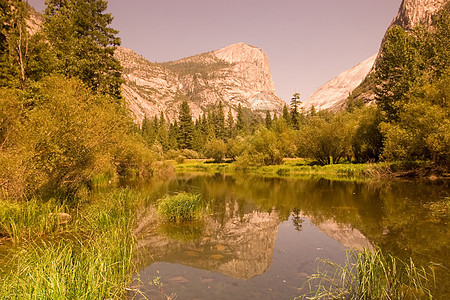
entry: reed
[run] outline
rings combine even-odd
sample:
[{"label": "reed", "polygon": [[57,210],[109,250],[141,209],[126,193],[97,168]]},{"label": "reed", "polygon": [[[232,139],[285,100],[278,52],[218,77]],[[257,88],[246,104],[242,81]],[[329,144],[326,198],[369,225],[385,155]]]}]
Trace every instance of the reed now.
[{"label": "reed", "polygon": [[321,260],[326,266],[325,271],[320,271],[312,275],[301,289],[308,289],[306,293],[295,299],[356,299],[360,300],[367,299],[431,299],[435,281],[433,268],[428,271],[424,268],[415,266],[412,260],[405,262],[388,254],[386,255],[379,249],[372,251],[366,249],[362,251],[348,251],[345,264],[341,265],[329,260]]},{"label": "reed", "polygon": [[203,203],[200,195],[182,192],[175,195],[169,195],[159,200],[158,205],[157,211],[159,215],[168,221],[174,222],[178,222],[198,220],[202,218],[202,213],[204,212]]},{"label": "reed", "polygon": [[[73,217],[65,231],[35,236],[33,232],[35,224],[44,224],[44,221],[33,221],[47,218],[48,209],[43,209],[40,213],[36,213],[39,217],[30,218],[31,222],[13,221],[20,218],[9,218],[16,224],[9,227],[30,228],[9,232],[19,240],[1,260],[0,269],[0,299],[120,299],[125,297],[134,269],[132,258],[135,239],[132,232],[136,208],[146,198],[129,190],[120,190],[99,196],[91,202],[69,212]],[[13,210],[28,214],[27,210],[35,208],[34,204],[26,203],[21,209]],[[60,207],[56,205],[50,212],[59,211]],[[50,228],[39,231],[46,232],[52,232]],[[22,230],[28,232],[24,240]]]}]

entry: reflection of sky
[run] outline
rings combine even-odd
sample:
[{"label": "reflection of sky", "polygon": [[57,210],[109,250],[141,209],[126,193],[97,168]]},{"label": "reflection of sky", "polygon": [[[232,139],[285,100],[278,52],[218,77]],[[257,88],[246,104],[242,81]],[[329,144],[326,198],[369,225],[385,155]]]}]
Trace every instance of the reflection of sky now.
[{"label": "reflection of sky", "polygon": [[[275,244],[273,250],[273,260],[268,270],[264,273],[246,280],[233,278],[217,272],[212,272],[177,264],[162,262],[153,263],[140,272],[140,279],[144,284],[159,276],[164,286],[164,291],[168,294],[175,293],[179,299],[291,299],[298,295],[298,289],[311,273],[315,272],[317,267],[316,257],[328,258],[341,263],[345,255],[344,247],[338,242],[320,231],[307,219],[303,222],[302,230],[298,231],[294,228],[292,219],[289,220],[280,224]],[[153,299],[158,295],[154,287],[146,285],[140,289]],[[249,264],[248,269],[253,267]]]},{"label": "reflection of sky", "polygon": [[[294,92],[299,92],[305,101],[319,86],[374,54],[378,51],[381,40],[388,26],[397,13],[401,0],[378,0],[374,1],[348,0],[283,0],[279,1],[267,0],[129,0],[109,0],[109,10],[115,18],[113,27],[119,30],[123,46],[134,50],[151,61],[159,62],[177,59],[221,48],[230,44],[242,42],[261,48],[267,53],[271,64],[272,73],[279,96],[284,100],[289,100]],[[39,10],[43,9],[45,0],[28,0],[30,4]]]}]

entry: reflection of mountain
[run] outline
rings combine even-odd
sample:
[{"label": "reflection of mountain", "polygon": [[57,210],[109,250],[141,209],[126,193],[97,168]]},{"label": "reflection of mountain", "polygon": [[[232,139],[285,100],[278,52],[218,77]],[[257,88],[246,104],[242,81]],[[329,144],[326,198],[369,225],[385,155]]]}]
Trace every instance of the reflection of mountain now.
[{"label": "reflection of mountain", "polygon": [[[368,239],[358,230],[347,224],[339,224],[334,221],[329,219],[321,222],[315,225],[316,227],[330,237],[336,240],[340,243],[347,248],[357,250],[362,250],[365,248],[373,251],[373,246]],[[310,218],[312,221],[314,224],[314,218]]]},{"label": "reflection of mountain", "polygon": [[[207,270],[219,272],[235,278],[248,279],[264,273],[270,266],[273,256],[273,250],[278,231],[278,227],[280,223],[278,214],[274,212],[269,213],[256,211],[239,215],[237,203],[227,203],[224,220],[206,219],[203,224],[194,225],[188,232],[182,228],[173,227],[168,231],[166,226],[155,230],[156,222],[151,222],[145,225],[141,224],[138,230],[138,252],[150,254],[142,258],[142,263],[146,265],[159,261],[164,262],[177,263]],[[143,223],[153,218],[142,218]]]}]

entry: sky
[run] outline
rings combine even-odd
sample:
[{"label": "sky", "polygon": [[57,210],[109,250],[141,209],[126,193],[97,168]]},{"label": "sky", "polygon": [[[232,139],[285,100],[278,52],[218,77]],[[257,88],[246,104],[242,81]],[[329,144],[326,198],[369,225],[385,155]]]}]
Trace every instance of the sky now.
[{"label": "sky", "polygon": [[[272,76],[279,97],[288,102],[294,93],[300,93],[302,100],[306,100],[316,89],[341,73],[377,53],[384,33],[397,13],[402,0],[109,0],[108,11],[115,17],[111,26],[119,31],[123,47],[130,48],[152,62],[162,62],[174,60],[222,48],[231,44],[242,42],[258,47],[265,51],[269,58]],[[39,12],[45,8],[44,0],[27,0]]]}]

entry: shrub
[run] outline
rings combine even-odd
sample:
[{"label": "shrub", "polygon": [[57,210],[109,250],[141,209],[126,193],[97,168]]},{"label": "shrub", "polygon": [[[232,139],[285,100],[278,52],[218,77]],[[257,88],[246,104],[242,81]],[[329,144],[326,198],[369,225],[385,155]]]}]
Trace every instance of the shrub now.
[{"label": "shrub", "polygon": [[163,198],[159,201],[157,210],[158,214],[168,221],[175,222],[190,221],[200,219],[203,211],[203,203],[200,196],[201,195],[182,192],[172,196],[167,196]]},{"label": "shrub", "polygon": [[226,145],[222,140],[214,139],[206,143],[205,148],[205,154],[207,158],[212,158],[216,162],[221,162],[224,158],[227,151],[227,149]]}]

